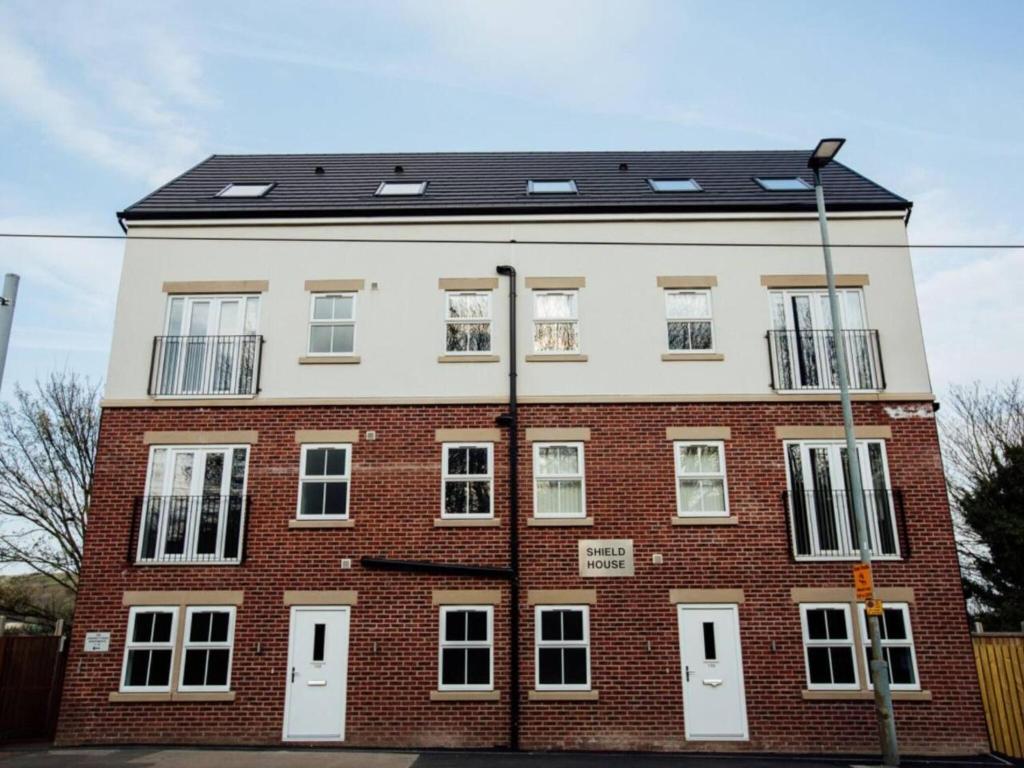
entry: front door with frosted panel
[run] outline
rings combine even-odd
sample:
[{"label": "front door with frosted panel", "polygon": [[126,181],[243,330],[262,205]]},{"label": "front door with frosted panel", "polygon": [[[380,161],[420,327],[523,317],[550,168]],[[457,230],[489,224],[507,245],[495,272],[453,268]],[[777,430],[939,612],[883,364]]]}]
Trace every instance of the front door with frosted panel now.
[{"label": "front door with frosted panel", "polygon": [[342,741],[345,737],[349,624],[350,613],[348,607],[296,607],[292,609],[283,736],[285,740],[310,741]]},{"label": "front door with frosted panel", "polygon": [[141,560],[174,561],[204,560],[209,561],[237,559],[240,554],[241,532],[246,475],[247,447],[219,448],[160,448],[152,452],[139,556]]},{"label": "front door with frosted panel", "polygon": [[162,391],[184,394],[240,394],[250,392],[254,373],[257,339],[255,335],[258,325],[258,297],[203,297],[172,297],[169,303],[167,323],[167,347],[164,353],[164,379]]},{"label": "front door with frosted panel", "polygon": [[[784,332],[780,345],[780,361],[785,388],[839,388],[835,339],[832,333],[832,320],[827,291],[780,291],[772,294],[772,322],[776,332]],[[838,290],[840,318],[844,330],[862,330],[865,326],[865,319],[862,293],[858,290]],[[867,339],[859,334],[845,334],[844,339],[848,347],[847,353],[852,383],[868,379],[858,375],[862,366],[867,363]]]},{"label": "front door with frosted panel", "polygon": [[747,740],[748,730],[745,703],[745,687],[742,664],[737,606],[679,605],[678,620],[683,683],[685,733],[687,740]]},{"label": "front door with frosted panel", "polygon": [[[791,491],[793,498],[795,544],[798,555],[843,556],[855,554],[860,547],[856,532],[846,445],[836,442],[806,442],[787,445]],[[898,545],[893,514],[893,501],[890,490],[885,452],[880,441],[857,443],[864,504],[870,544],[875,556],[898,556]]]}]

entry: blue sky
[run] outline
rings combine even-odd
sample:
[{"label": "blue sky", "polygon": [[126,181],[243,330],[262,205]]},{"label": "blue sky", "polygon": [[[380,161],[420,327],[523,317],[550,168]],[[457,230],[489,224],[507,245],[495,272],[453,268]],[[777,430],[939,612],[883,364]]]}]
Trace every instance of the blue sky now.
[{"label": "blue sky", "polygon": [[[822,135],[846,135],[843,161],[916,203],[909,234],[917,242],[1024,242],[1024,45],[1024,2],[779,3],[562,0],[379,0],[375,2],[17,2],[0,5],[0,230],[118,233],[114,213],[211,153],[251,152],[809,148]],[[0,271],[19,271],[23,281],[3,392],[63,366],[104,377],[122,244],[0,241]],[[940,396],[949,383],[1008,379],[1024,371],[1024,252],[927,252],[915,252],[915,269],[933,379]]]}]

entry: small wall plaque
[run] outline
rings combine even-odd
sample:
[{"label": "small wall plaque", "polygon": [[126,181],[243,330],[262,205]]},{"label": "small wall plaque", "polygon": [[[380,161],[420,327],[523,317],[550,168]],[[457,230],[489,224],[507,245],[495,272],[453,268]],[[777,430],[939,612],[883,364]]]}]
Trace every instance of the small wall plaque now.
[{"label": "small wall plaque", "polygon": [[108,652],[110,647],[110,632],[88,632],[85,636],[84,651],[88,653],[103,652]]}]

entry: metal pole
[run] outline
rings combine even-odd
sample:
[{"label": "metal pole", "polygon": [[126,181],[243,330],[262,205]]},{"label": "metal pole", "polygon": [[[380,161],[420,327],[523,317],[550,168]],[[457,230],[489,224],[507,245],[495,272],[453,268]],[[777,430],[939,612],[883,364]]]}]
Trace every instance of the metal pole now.
[{"label": "metal pole", "polygon": [[[850,394],[846,355],[828,231],[824,197],[819,168],[814,168],[815,190],[824,257],[829,300],[837,360],[837,369],[846,443],[848,467],[855,523],[860,552],[860,562],[869,566],[871,562],[871,551],[865,512],[859,456],[856,443]],[[874,690],[874,698],[878,719],[883,760],[885,766],[899,766],[899,755],[889,678],[888,667],[883,657],[878,616],[867,615],[871,648],[870,673]]]},{"label": "metal pole", "polygon": [[0,295],[0,386],[2,386],[3,377],[14,313],[20,277],[15,274],[9,273],[5,275],[2,297]]}]

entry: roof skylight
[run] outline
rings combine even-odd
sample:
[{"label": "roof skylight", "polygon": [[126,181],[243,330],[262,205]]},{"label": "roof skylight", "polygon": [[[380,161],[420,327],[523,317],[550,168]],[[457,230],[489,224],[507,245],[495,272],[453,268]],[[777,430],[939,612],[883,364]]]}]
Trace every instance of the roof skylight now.
[{"label": "roof skylight", "polygon": [[376,196],[416,196],[424,194],[425,190],[427,186],[427,182],[391,182],[385,181],[380,184],[375,193]]},{"label": "roof skylight", "polygon": [[695,179],[689,178],[687,179],[648,179],[648,183],[655,192],[688,192],[703,191],[701,186],[697,183]]},{"label": "roof skylight", "polygon": [[253,198],[265,196],[273,186],[273,183],[230,183],[216,194],[217,197],[231,198]]},{"label": "roof skylight", "polygon": [[565,180],[531,180],[528,181],[527,190],[528,194],[576,194],[578,191],[575,181],[571,179]]},{"label": "roof skylight", "polygon": [[812,189],[811,185],[801,178],[797,177],[781,177],[771,178],[755,177],[755,181],[764,189],[768,191],[804,191]]}]

